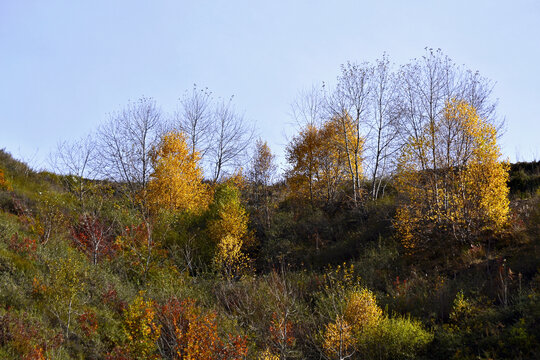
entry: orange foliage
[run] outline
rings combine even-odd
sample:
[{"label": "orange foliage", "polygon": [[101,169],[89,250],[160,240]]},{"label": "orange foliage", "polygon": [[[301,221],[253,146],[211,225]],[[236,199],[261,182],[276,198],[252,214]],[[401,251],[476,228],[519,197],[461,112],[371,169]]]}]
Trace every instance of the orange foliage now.
[{"label": "orange foliage", "polygon": [[245,337],[229,335],[227,341],[222,340],[218,334],[217,314],[213,312],[203,312],[192,299],[180,300],[176,298],[172,298],[160,308],[159,320],[162,326],[162,339],[161,344],[166,344],[162,350],[162,352],[175,359],[203,360],[216,359],[231,360],[244,359],[247,354],[247,341]]},{"label": "orange foliage", "polygon": [[341,133],[348,130],[348,122],[332,119],[319,128],[309,124],[293,139],[287,148],[287,160],[291,166],[287,176],[288,183],[291,188],[291,193],[298,197],[309,200],[311,204],[323,202],[328,204],[336,199],[338,188],[347,182],[349,177],[352,182],[356,183],[354,174],[361,173],[361,160],[359,156],[363,147],[363,140],[355,143],[356,156],[351,150],[352,142],[350,134],[346,137]]},{"label": "orange foliage", "polygon": [[323,347],[327,355],[331,358],[335,358],[342,359],[350,357],[355,350],[354,347],[355,343],[354,339],[352,326],[342,317],[338,316],[335,322],[332,322],[326,325],[323,338]]},{"label": "orange foliage", "polygon": [[292,322],[288,320],[283,316],[279,316],[275,311],[272,315],[272,319],[269,330],[270,334],[270,339],[275,351],[278,353],[284,353],[287,348],[294,346],[295,342],[295,338],[293,334]]},{"label": "orange foliage", "polygon": [[0,190],[11,191],[12,189],[11,183],[5,178],[4,172],[0,167]]}]

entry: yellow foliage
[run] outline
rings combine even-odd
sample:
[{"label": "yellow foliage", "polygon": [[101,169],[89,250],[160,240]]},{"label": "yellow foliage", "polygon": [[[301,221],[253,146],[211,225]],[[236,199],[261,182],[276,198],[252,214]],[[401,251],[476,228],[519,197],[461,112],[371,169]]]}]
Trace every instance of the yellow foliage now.
[{"label": "yellow foliage", "polygon": [[226,235],[226,236],[222,238],[218,244],[217,251],[214,261],[218,268],[223,270],[229,274],[235,273],[241,270],[244,266],[247,261],[246,256],[241,252],[242,245],[242,241],[230,235]]},{"label": "yellow foliage", "polygon": [[[331,202],[335,198],[338,187],[346,181],[348,173],[355,165],[360,166],[360,159],[361,147],[352,148],[353,139],[349,136],[345,138],[342,133],[343,128],[346,132],[348,128],[348,123],[334,119],[327,122],[319,129],[312,125],[308,125],[293,139],[287,148],[287,160],[292,167],[287,174],[287,180],[292,194],[297,197],[307,199],[312,203],[317,202]],[[352,151],[360,151],[356,156]],[[358,170],[361,174],[361,166]]]},{"label": "yellow foliage", "polygon": [[157,348],[157,341],[160,335],[161,329],[159,325],[154,320],[156,313],[154,305],[151,301],[144,300],[141,292],[128,307],[124,310],[124,331],[128,341],[128,347],[130,352],[135,358],[144,359],[148,359],[153,357]]},{"label": "yellow foliage", "polygon": [[215,218],[209,224],[208,229],[210,236],[217,246],[214,263],[218,269],[231,276],[246,268],[249,260],[241,250],[250,239],[248,232],[248,223],[249,219],[247,214],[240,202],[239,195],[237,188],[229,184],[225,184],[221,190],[222,199],[218,197],[215,212]]},{"label": "yellow foliage", "polygon": [[280,358],[279,356],[272,353],[269,348],[267,348],[259,355],[258,360],[280,360]]},{"label": "yellow foliage", "polygon": [[211,223],[210,226],[210,233],[213,238],[218,241],[228,236],[238,239],[243,239],[247,232],[248,216],[246,212],[238,201],[234,200],[224,204],[218,211],[218,220]]},{"label": "yellow foliage", "polygon": [[355,340],[353,334],[353,327],[342,317],[338,316],[335,322],[329,323],[325,328],[323,335],[323,348],[327,355],[332,358],[336,357],[340,359],[351,353],[354,349]]},{"label": "yellow foliage", "polygon": [[405,248],[411,251],[432,238],[434,233],[445,234],[461,242],[471,242],[485,231],[500,232],[507,222],[509,207],[507,180],[509,167],[507,163],[500,161],[501,153],[496,141],[496,128],[479,117],[475,109],[466,102],[453,99],[447,102],[443,116],[436,122],[429,123],[418,136],[410,138],[403,150],[400,158],[396,183],[397,190],[406,196],[407,201],[398,209],[394,224]]},{"label": "yellow foliage", "polygon": [[190,153],[186,141],[185,136],[182,132],[171,131],[163,136],[159,145],[153,150],[151,158],[154,169],[151,179],[148,186],[148,192],[150,203],[155,209],[164,208],[171,210],[198,210],[206,208],[209,202],[210,196],[210,192],[208,186],[203,183],[203,175],[202,170],[199,166],[200,157],[198,153]]},{"label": "yellow foliage", "polygon": [[382,309],[377,305],[375,296],[369,289],[362,289],[359,291],[355,291],[350,294],[344,312],[344,317],[357,333],[366,329],[376,327],[383,317]]},{"label": "yellow foliage", "polygon": [[355,274],[354,263],[347,266],[346,262],[335,267],[329,266],[326,272],[323,277],[324,279],[324,287],[326,291],[331,292],[336,292],[344,294],[351,288],[357,286],[361,278]]}]

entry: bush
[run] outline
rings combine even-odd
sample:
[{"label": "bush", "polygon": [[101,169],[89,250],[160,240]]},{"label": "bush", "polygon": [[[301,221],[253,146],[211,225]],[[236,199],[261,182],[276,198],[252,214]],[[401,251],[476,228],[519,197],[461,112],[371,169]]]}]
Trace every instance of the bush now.
[{"label": "bush", "polygon": [[392,318],[385,318],[374,327],[366,331],[360,336],[358,340],[360,352],[364,355],[364,358],[375,359],[415,359],[426,351],[428,345],[433,339],[433,334],[423,329],[421,323],[408,317],[399,316]]}]

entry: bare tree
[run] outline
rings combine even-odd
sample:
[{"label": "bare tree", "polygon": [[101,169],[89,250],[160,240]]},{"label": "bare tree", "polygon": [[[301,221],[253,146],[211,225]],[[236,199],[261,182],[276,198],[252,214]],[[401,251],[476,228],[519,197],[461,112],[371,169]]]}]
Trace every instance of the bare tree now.
[{"label": "bare tree", "polygon": [[221,100],[216,106],[214,114],[214,134],[213,143],[209,150],[209,155],[207,159],[212,170],[212,181],[216,182],[224,175],[238,167],[246,160],[248,148],[254,135],[254,130],[247,125],[243,116],[237,113],[232,104],[232,97],[227,101]]},{"label": "bare tree", "polygon": [[175,122],[174,126],[177,127],[186,135],[190,145],[192,154],[196,151],[204,158],[212,142],[213,111],[212,94],[208,88],[202,89],[198,89],[195,84],[191,92],[186,92],[180,100],[181,108],[175,113]]},{"label": "bare tree", "polygon": [[311,88],[302,90],[298,93],[295,99],[291,104],[291,113],[299,128],[303,128],[309,125],[309,126],[320,127],[325,120],[325,86],[324,84],[320,87],[313,85]]},{"label": "bare tree", "polygon": [[360,181],[362,177],[362,155],[365,137],[369,131],[368,120],[370,109],[369,105],[371,88],[369,84],[373,73],[372,67],[368,64],[356,64],[350,62],[342,66],[341,71],[336,88],[328,97],[327,106],[329,112],[329,116],[338,120],[341,124],[342,140],[341,142],[346,156],[348,170],[352,185],[352,198],[355,205],[358,205],[360,193]]},{"label": "bare tree", "polygon": [[275,157],[271,152],[266,142],[261,139],[258,139],[255,144],[255,149],[252,157],[248,174],[251,184],[253,200],[257,214],[264,219],[262,222],[267,230],[270,226],[270,215],[269,192],[269,188],[273,181],[276,173],[277,167],[275,163]]},{"label": "bare tree", "polygon": [[104,177],[115,181],[122,185],[122,189],[125,196],[138,211],[145,226],[147,234],[147,247],[146,270],[150,264],[153,245],[152,226],[147,195],[147,186],[152,169],[150,153],[152,148],[157,142],[162,130],[161,113],[152,98],[142,98],[135,102],[130,102],[125,109],[110,116],[109,121],[99,128],[98,134],[99,138],[99,144],[100,168]]},{"label": "bare tree", "polygon": [[98,175],[96,163],[97,159],[97,147],[95,139],[90,134],[88,136],[72,142],[64,141],[57,144],[57,148],[55,152],[51,154],[50,161],[53,169],[59,173],[69,175],[64,178],[67,186],[74,192],[84,208],[84,199],[87,191],[86,182],[93,179]]},{"label": "bare tree", "polygon": [[130,102],[125,109],[110,116],[109,120],[98,129],[99,143],[100,168],[102,176],[121,183],[125,185],[127,193],[134,201],[147,186],[151,170],[150,150],[158,141],[161,128],[161,114],[152,98],[142,98],[134,102]]},{"label": "bare tree", "polygon": [[492,83],[477,72],[466,70],[456,64],[440,50],[426,49],[428,53],[419,59],[415,59],[410,63],[403,66],[399,74],[401,86],[400,92],[402,107],[401,111],[404,141],[411,139],[419,140],[423,129],[429,128],[430,157],[421,156],[427,160],[422,165],[423,170],[428,169],[437,170],[438,166],[436,151],[437,147],[435,134],[437,125],[442,117],[447,102],[453,99],[466,101],[475,108],[479,116],[501,129],[502,124],[497,124],[496,114],[495,110],[497,102],[490,99],[493,87]]},{"label": "bare tree", "polygon": [[389,171],[399,147],[398,138],[400,130],[399,97],[398,77],[392,71],[388,57],[384,54],[382,59],[377,60],[373,70],[371,97],[370,101],[373,108],[369,124],[369,135],[366,140],[367,145],[366,150],[368,154],[368,162],[366,167],[371,172],[371,196],[373,200],[377,199],[383,186],[384,178],[389,175]]}]

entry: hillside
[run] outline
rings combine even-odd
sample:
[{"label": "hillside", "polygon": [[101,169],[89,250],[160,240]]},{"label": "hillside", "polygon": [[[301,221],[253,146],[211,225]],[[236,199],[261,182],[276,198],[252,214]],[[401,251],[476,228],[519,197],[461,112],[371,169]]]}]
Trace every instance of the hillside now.
[{"label": "hillside", "polygon": [[[513,164],[510,176],[512,216],[510,225],[496,241],[459,247],[450,258],[435,251],[409,255],[393,233],[392,220],[397,205],[393,191],[359,209],[338,203],[326,208],[302,207],[288,199],[284,183],[270,186],[267,193],[275,205],[270,223],[261,222],[249,186],[230,179],[216,188],[213,202],[205,214],[168,215],[153,225],[155,243],[150,246],[136,209],[126,203],[117,184],[34,172],[2,150],[0,154],[0,278],[0,359],[80,358],[97,359],[164,358],[228,359],[333,358],[362,354],[368,358],[452,358],[532,359],[540,357],[540,226],[540,196],[538,192],[538,163]],[[244,268],[224,271],[212,266],[211,233],[221,203],[233,217],[235,203],[246,208],[251,242],[243,247],[247,261]],[[78,191],[80,182],[85,184],[84,200]],[[189,248],[190,241],[202,242]]]}]

